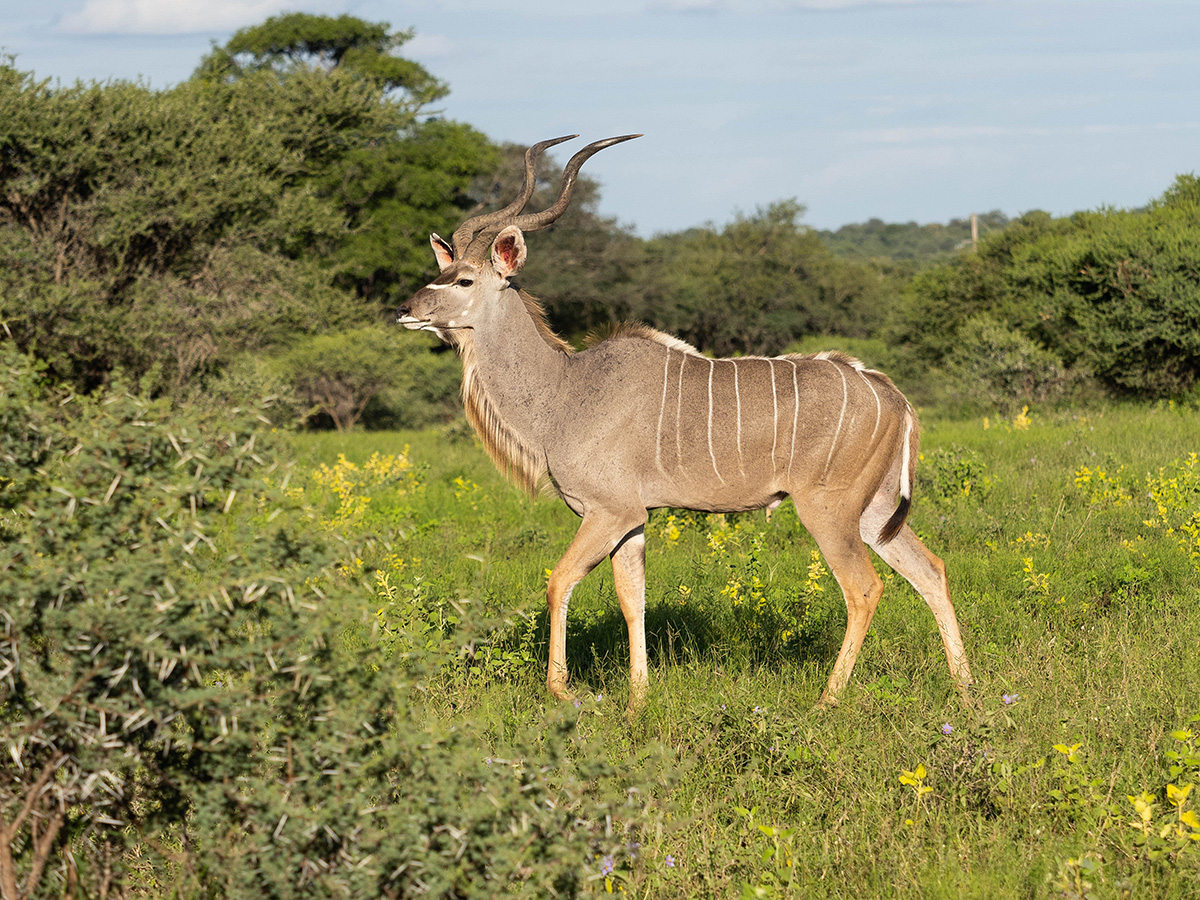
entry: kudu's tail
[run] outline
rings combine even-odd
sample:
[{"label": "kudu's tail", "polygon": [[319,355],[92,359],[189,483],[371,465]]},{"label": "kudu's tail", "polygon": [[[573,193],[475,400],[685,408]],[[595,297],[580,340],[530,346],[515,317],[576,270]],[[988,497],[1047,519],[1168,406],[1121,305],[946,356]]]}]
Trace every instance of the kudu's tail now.
[{"label": "kudu's tail", "polygon": [[910,406],[905,412],[905,433],[901,450],[901,465],[899,481],[900,500],[896,509],[881,529],[878,538],[881,543],[890,542],[898,533],[905,523],[911,507],[915,472],[914,461],[917,455],[919,436],[913,411]]}]

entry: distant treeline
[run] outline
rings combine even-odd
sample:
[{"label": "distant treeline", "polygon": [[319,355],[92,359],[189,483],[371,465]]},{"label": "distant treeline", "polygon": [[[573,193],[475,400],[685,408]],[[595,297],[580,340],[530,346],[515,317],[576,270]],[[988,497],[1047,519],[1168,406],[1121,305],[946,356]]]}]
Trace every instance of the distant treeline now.
[{"label": "distant treeline", "polygon": [[[48,364],[51,375],[86,390],[123,378],[159,395],[225,404],[260,393],[275,396],[278,417],[323,426],[416,427],[455,416],[457,363],[426,336],[403,333],[391,324],[392,308],[434,273],[428,233],[448,234],[470,209],[509,202],[519,185],[522,147],[498,145],[473,128],[428,114],[447,86],[396,52],[412,34],[354,18],[290,14],[244,30],[202,59],[191,79],[161,92],[125,82],[57,86],[21,71],[13,60],[0,67],[0,319],[4,334]],[[1082,393],[1172,398],[1193,392],[1200,365],[1200,194],[1195,176],[1182,176],[1161,197],[1139,211],[1103,210],[1061,218],[1031,212],[1011,222],[997,212],[982,215],[979,248],[972,250],[967,219],[940,225],[867,223],[821,233],[802,224],[803,205],[787,198],[729,223],[642,239],[597,214],[598,186],[582,178],[572,210],[533,240],[522,286],[543,299],[555,327],[576,344],[624,319],[644,320],[714,354],[772,354],[788,349],[843,348],[888,369],[917,400],[995,407]],[[550,202],[558,173],[546,161],[532,204]]]},{"label": "distant treeline", "polygon": [[[888,223],[873,217],[868,222],[844,225],[835,231],[822,230],[819,234],[827,246],[836,254],[855,258],[906,260],[922,265],[951,258],[956,252],[970,246],[972,241],[972,225],[970,219],[952,219],[948,224]],[[1009,224],[1010,220],[1001,210],[976,215],[977,232],[980,237],[1002,230]]]}]

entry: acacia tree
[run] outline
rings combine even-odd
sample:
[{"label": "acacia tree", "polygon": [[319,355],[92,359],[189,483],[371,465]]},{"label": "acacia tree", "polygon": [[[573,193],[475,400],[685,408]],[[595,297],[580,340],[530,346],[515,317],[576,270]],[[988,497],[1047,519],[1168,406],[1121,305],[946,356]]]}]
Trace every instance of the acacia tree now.
[{"label": "acacia tree", "polygon": [[279,361],[282,371],[316,412],[328,416],[338,431],[349,431],[360,418],[368,403],[392,382],[391,371],[396,364],[394,349],[397,336],[374,327],[335,334],[318,335],[298,343]]}]

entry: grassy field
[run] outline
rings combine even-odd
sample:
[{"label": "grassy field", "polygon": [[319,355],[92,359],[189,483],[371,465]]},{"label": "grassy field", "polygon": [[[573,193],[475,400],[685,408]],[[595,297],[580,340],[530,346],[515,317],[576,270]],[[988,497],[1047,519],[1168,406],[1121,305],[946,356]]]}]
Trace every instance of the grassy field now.
[{"label": "grassy field", "polygon": [[[831,712],[814,710],[842,637],[846,613],[839,591],[788,504],[767,522],[762,513],[724,517],[656,510],[647,527],[647,613],[652,681],[645,710],[631,722],[623,716],[628,680],[625,630],[606,563],[581,584],[573,596],[567,649],[582,736],[603,743],[610,764],[642,780],[638,823],[609,823],[630,836],[624,852],[589,861],[589,889],[641,897],[1196,897],[1200,891],[1200,824],[1196,818],[1200,767],[1200,414],[1162,405],[1067,414],[1024,413],[1009,421],[925,421],[912,526],[945,561],[976,682],[969,708],[952,689],[935,624],[919,596],[877,560],[886,592],[841,705]],[[303,489],[354,549],[347,575],[370,581],[381,622],[432,635],[452,634],[464,616],[491,619],[491,638],[478,648],[469,675],[456,669],[430,682],[424,716],[442,726],[477,729],[500,749],[513,731],[535,730],[561,706],[545,692],[545,580],[578,522],[559,501],[526,499],[499,477],[470,435],[454,427],[445,432],[300,435],[295,443],[309,480]]]}]

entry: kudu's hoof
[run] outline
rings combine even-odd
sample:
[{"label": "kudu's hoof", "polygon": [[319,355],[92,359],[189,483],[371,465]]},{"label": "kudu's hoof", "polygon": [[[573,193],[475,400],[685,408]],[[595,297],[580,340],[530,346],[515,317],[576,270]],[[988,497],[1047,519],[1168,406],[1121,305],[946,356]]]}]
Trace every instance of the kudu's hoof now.
[{"label": "kudu's hoof", "polygon": [[624,717],[628,720],[632,720],[642,713],[645,709],[646,703],[646,694],[644,686],[641,690],[631,690]]},{"label": "kudu's hoof", "polygon": [[960,682],[956,683],[956,689],[964,708],[971,709],[979,708],[979,702],[971,690],[974,681],[964,683]]},{"label": "kudu's hoof", "polygon": [[836,708],[840,702],[837,696],[823,693],[817,703],[815,704],[814,709],[819,712],[824,712]]},{"label": "kudu's hoof", "polygon": [[548,684],[547,686],[550,693],[554,698],[561,701],[572,702],[577,699],[574,693],[564,684]]}]

